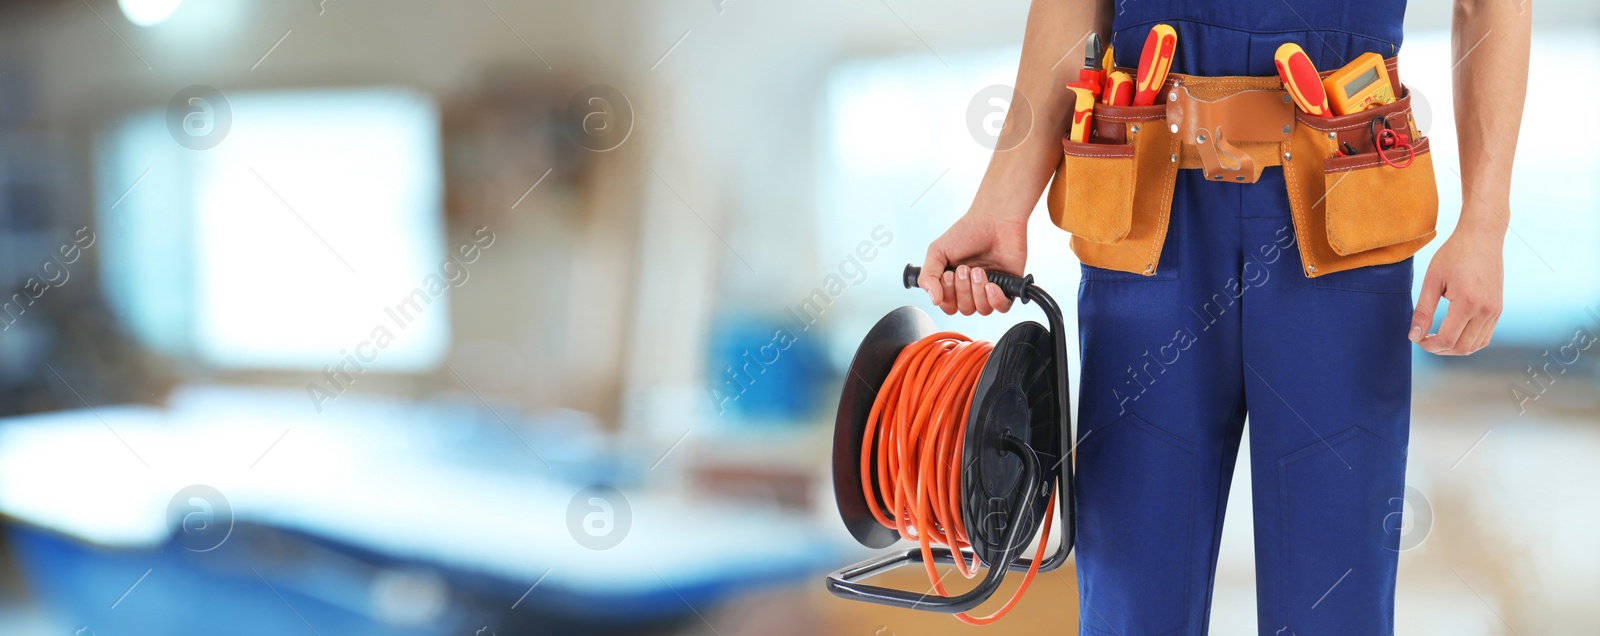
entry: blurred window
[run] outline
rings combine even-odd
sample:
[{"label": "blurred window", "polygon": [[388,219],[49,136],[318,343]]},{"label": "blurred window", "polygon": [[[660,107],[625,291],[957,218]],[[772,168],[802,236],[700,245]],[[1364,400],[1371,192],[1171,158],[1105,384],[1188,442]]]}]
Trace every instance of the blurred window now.
[{"label": "blurred window", "polygon": [[[829,76],[822,104],[817,198],[818,262],[824,273],[839,272],[853,286],[828,306],[828,327],[842,336],[827,341],[828,362],[841,369],[847,366],[861,338],[881,316],[898,306],[910,304],[929,310],[938,325],[984,339],[998,339],[1014,322],[1041,319],[1032,308],[982,320],[943,316],[900,285],[901,266],[910,261],[920,265],[925,247],[966,211],[989,160],[1001,122],[1009,108],[1020,48],[1002,47],[978,50],[941,52],[946,65],[925,53],[850,61],[837,66]],[[1052,225],[1041,201],[1029,224],[1030,243],[1041,247],[1030,252],[1029,267],[1047,290],[1066,303],[1078,284],[1079,270],[1062,231]],[[893,239],[872,262],[863,264],[867,274],[858,280],[847,275],[856,268],[845,263],[880,225]]]},{"label": "blurred window", "polygon": [[132,114],[104,129],[95,146],[101,262],[108,301],[139,339],[157,351],[223,368],[274,369],[324,368],[386,332],[393,338],[363,349],[377,354],[367,368],[409,372],[436,366],[448,348],[448,291],[432,294],[431,275],[442,274],[445,253],[441,205],[438,113],[428,98],[407,91],[374,89],[230,94],[212,108],[232,114],[220,143],[208,149],[193,150],[177,143],[164,109]]}]

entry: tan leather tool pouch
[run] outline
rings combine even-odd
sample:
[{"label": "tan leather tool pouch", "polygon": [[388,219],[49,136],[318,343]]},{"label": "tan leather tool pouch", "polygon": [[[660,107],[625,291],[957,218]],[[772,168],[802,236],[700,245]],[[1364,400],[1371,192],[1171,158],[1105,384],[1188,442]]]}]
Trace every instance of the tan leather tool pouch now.
[{"label": "tan leather tool pouch", "polygon": [[1165,124],[1166,106],[1116,106],[1097,104],[1094,108],[1094,126],[1089,144],[1063,140],[1063,157],[1049,190],[1047,204],[1053,223],[1072,234],[1071,247],[1082,262],[1098,267],[1148,275],[1154,274],[1166,235],[1177,166],[1177,140]]},{"label": "tan leather tool pouch", "polygon": [[[1298,112],[1294,137],[1284,144],[1283,168],[1305,274],[1310,277],[1371,265],[1390,264],[1409,257],[1434,238],[1439,203],[1428,139],[1420,135],[1412,116],[1410,95],[1406,94],[1393,103],[1351,115],[1317,119]],[[1393,166],[1380,159],[1372,141],[1371,122],[1382,116],[1391,129],[1408,134],[1412,150],[1390,149],[1386,154]],[[1335,156],[1347,143],[1357,151],[1351,156]]]},{"label": "tan leather tool pouch", "polygon": [[[1310,117],[1296,108],[1276,77],[1220,77],[1170,76],[1160,93],[1161,102],[1152,106],[1095,105],[1091,143],[1063,142],[1063,156],[1046,198],[1053,222],[1072,234],[1071,248],[1085,265],[1149,276],[1155,275],[1168,227],[1177,170],[1200,169],[1207,180],[1245,185],[1256,183],[1266,167],[1282,166],[1304,274],[1309,278],[1370,265],[1390,264],[1409,258],[1435,236],[1438,198],[1428,140],[1421,136],[1411,112],[1411,98],[1400,83],[1393,58],[1386,65],[1392,85],[1402,86],[1400,100],[1356,114],[1326,118]],[[1371,124],[1378,116],[1408,139],[1412,150],[1390,149],[1384,163],[1374,146]]]}]

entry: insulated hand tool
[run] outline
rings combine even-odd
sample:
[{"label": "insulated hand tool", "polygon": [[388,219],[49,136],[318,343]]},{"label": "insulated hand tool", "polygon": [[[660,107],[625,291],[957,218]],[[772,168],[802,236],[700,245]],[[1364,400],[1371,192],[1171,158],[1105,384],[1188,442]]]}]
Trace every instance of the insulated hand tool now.
[{"label": "insulated hand tool", "polygon": [[1165,24],[1156,24],[1150,31],[1144,44],[1137,73],[1136,93],[1133,99],[1133,105],[1138,106],[1154,105],[1169,71],[1175,54],[1177,37],[1174,28]]},{"label": "insulated hand tool", "polygon": [[1132,104],[1134,93],[1134,86],[1132,77],[1125,72],[1119,71],[1113,71],[1107,75],[1101,97],[1104,104],[1120,106],[1126,106]]},{"label": "insulated hand tool", "polygon": [[1379,105],[1392,103],[1396,98],[1382,57],[1376,53],[1369,52],[1360,56],[1345,66],[1329,75],[1322,83],[1335,115],[1345,115],[1360,112]]},{"label": "insulated hand tool", "polygon": [[1088,37],[1085,47],[1085,55],[1083,67],[1079,70],[1079,81],[1068,84],[1068,88],[1081,88],[1087,90],[1091,93],[1092,98],[1096,98],[1100,95],[1103,79],[1103,74],[1101,70],[1101,41],[1097,34],[1091,33]]},{"label": "insulated hand tool", "polygon": [[1274,59],[1280,78],[1297,105],[1309,115],[1320,117],[1331,117],[1333,113],[1329,107],[1327,95],[1317,70],[1300,46],[1294,43],[1285,43],[1276,50]]},{"label": "insulated hand tool", "polygon": [[1092,124],[1092,113],[1095,100],[1094,94],[1087,89],[1074,85],[1068,87],[1075,96],[1075,100],[1071,126],[1068,135],[1069,140],[1081,143],[1087,143]]}]

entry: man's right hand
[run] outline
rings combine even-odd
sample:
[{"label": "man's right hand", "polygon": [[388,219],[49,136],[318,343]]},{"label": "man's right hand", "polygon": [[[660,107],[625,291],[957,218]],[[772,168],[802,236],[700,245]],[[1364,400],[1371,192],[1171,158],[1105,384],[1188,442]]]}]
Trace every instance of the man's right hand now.
[{"label": "man's right hand", "polygon": [[[1026,218],[1008,220],[970,210],[929,246],[918,285],[929,294],[931,302],[948,314],[954,313],[988,315],[995,311],[1006,312],[1012,303],[996,285],[987,282],[986,271],[993,270],[1020,276],[1025,272],[1026,252]],[[955,272],[945,272],[949,265],[957,265]]]}]

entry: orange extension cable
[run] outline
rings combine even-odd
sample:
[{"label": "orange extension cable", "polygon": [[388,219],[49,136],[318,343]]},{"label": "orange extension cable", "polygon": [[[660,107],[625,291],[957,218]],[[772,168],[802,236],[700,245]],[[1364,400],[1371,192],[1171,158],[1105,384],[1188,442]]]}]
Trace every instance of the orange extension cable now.
[{"label": "orange extension cable", "polygon": [[[872,515],[887,528],[897,530],[903,539],[919,541],[926,570],[935,592],[947,596],[933,561],[931,549],[934,544],[951,547],[958,571],[969,580],[977,575],[979,560],[975,554],[969,566],[959,551],[971,546],[961,513],[961,458],[967,422],[977,381],[994,345],[952,332],[939,332],[909,345],[900,352],[872,407],[865,427],[860,478]],[[975,617],[963,612],[954,615],[965,624],[984,625],[997,621],[1012,609],[1035,577],[1048,542],[1041,540],[1031,565],[1014,596],[990,616]],[[1049,537],[1055,503],[1052,491],[1041,536]],[[877,505],[880,497],[895,514],[890,516]],[[872,457],[878,457],[877,475],[871,474]]]}]

